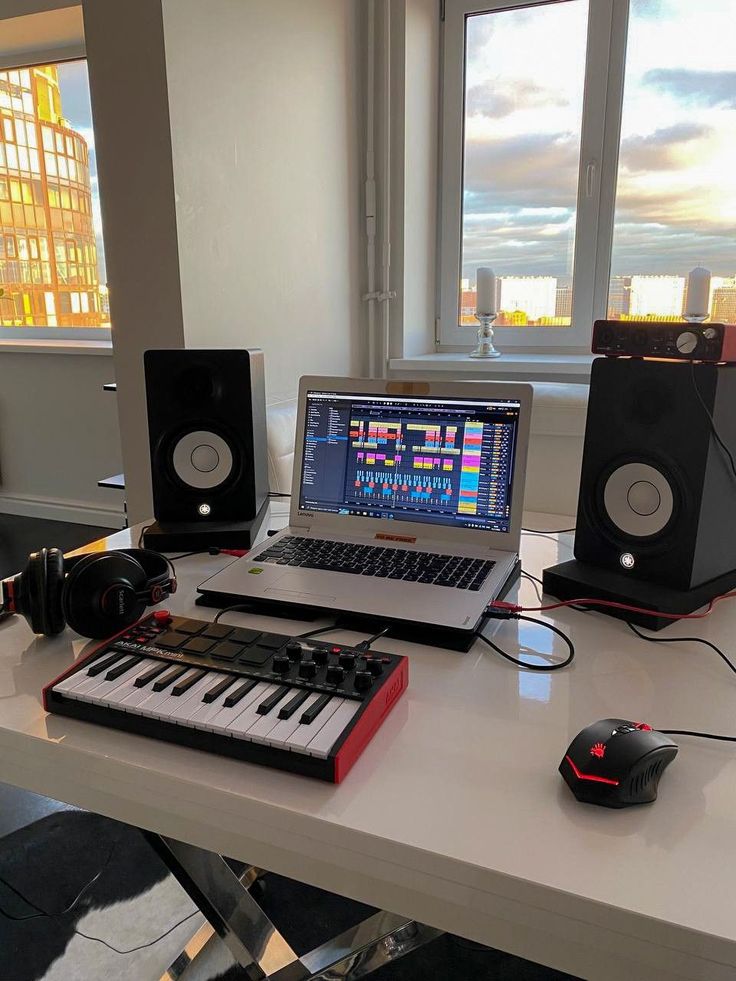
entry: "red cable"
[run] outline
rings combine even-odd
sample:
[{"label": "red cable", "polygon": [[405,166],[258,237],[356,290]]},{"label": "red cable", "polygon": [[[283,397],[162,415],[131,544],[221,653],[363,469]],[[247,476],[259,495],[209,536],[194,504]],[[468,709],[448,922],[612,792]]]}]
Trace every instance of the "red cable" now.
[{"label": "red cable", "polygon": [[490,604],[488,609],[508,610],[516,613],[529,612],[543,612],[574,605],[603,606],[648,615],[671,620],[700,619],[709,615],[716,603],[724,599],[736,597],[736,590],[716,597],[708,602],[706,609],[701,613],[678,614],[668,613],[629,605],[615,601],[591,598],[584,598],[562,601],[549,605],[534,607],[524,607],[502,601],[496,601]]}]

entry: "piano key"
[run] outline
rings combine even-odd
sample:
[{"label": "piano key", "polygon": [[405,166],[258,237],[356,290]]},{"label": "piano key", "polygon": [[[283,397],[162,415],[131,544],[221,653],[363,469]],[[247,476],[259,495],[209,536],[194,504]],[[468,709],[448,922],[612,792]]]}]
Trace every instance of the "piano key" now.
[{"label": "piano key", "polygon": [[224,707],[231,707],[237,705],[258,683],[256,680],[250,679],[244,682],[226,696],[224,700]]},{"label": "piano key", "polygon": [[267,684],[266,688],[257,701],[252,701],[240,714],[232,723],[228,731],[236,738],[247,738],[247,730],[262,717],[257,711],[259,703],[272,694],[279,686],[271,684]]},{"label": "piano key", "polygon": [[308,744],[329,720],[337,709],[338,703],[344,700],[336,697],[331,697],[329,703],[323,708],[312,722],[307,724],[300,722],[298,726],[285,742],[284,748],[301,752],[305,751]]},{"label": "piano key", "polygon": [[[270,731],[264,741],[273,746],[285,749],[289,748],[287,744],[288,740],[300,725],[299,715],[295,711],[290,718],[278,721],[276,726]],[[306,709],[320,697],[317,693],[309,694],[307,691],[307,697],[303,704]]]},{"label": "piano key", "polygon": [[201,703],[201,697],[207,689],[212,683],[209,671],[182,695],[175,697],[169,692],[169,697],[157,705],[157,717],[173,722],[186,724],[188,718]]},{"label": "piano key", "polygon": [[191,689],[195,693],[193,697],[189,697],[182,708],[174,710],[170,717],[182,722],[191,718],[203,704],[209,704],[204,701],[204,696],[212,687],[217,682],[220,675],[211,671],[203,681],[203,686],[200,690],[197,684]]},{"label": "piano key", "polygon": [[134,656],[126,660],[117,664],[104,675],[105,680],[110,681],[115,680],[128,672],[132,668],[140,664],[143,659],[141,656]]},{"label": "piano key", "polygon": [[[83,694],[92,690],[104,681],[104,678],[98,675],[90,677],[84,669],[82,669],[55,686],[54,690],[70,697],[78,697]],[[141,665],[133,669],[136,674],[139,672]]]},{"label": "piano key", "polygon": [[328,694],[322,694],[317,700],[309,709],[305,710],[300,717],[300,723],[307,725],[311,724],[314,720],[324,709],[329,703],[333,696]]},{"label": "piano key", "polygon": [[209,720],[208,727],[215,731],[230,735],[232,735],[231,727],[237,718],[250,706],[254,703],[259,703],[269,686],[262,682],[256,682],[255,686],[236,704],[232,706],[227,706],[227,698],[225,702],[225,706]]},{"label": "piano key", "polygon": [[306,750],[309,754],[325,758],[329,755],[329,751],[348,725],[360,707],[361,703],[353,700],[344,699],[332,716],[307,745]]},{"label": "piano key", "polygon": [[162,691],[179,679],[189,670],[189,665],[175,665],[171,670],[162,675],[154,682],[152,690],[155,692]]},{"label": "piano key", "polygon": [[278,717],[281,720],[289,719],[293,714],[306,700],[309,695],[309,691],[305,689],[300,691],[279,710]]},{"label": "piano key", "polygon": [[[211,723],[218,714],[225,709],[224,704],[225,695],[223,691],[218,697],[209,701],[201,700],[193,714],[189,718],[189,724],[201,729],[215,729]],[[228,709],[224,711],[242,711],[245,706],[240,706],[236,709]]]},{"label": "piano key", "polygon": [[[84,678],[84,682],[68,693],[70,697],[74,697],[84,701],[91,700],[93,693],[96,700],[126,684],[131,685],[140,672],[145,663],[141,662],[129,669],[124,675],[112,680],[106,680],[102,677],[90,678]],[[150,660],[150,664],[155,663]]]},{"label": "piano key", "polygon": [[173,687],[171,694],[175,697],[178,697],[187,692],[192,686],[196,684],[209,673],[203,669],[194,669]]},{"label": "piano key", "polygon": [[218,697],[229,689],[237,678],[233,675],[220,676],[220,680],[210,689],[206,692],[203,698],[203,702],[208,703],[215,701]]},{"label": "piano key", "polygon": [[126,656],[126,652],[122,651],[114,651],[105,656],[96,660],[92,664],[88,669],[86,673],[90,676],[96,676],[114,665],[118,661]]},{"label": "piano key", "polygon": [[260,714],[255,722],[247,731],[246,737],[254,742],[267,743],[269,735],[280,722],[275,712],[271,712],[267,714]]},{"label": "piano key", "polygon": [[257,710],[258,714],[265,715],[269,714],[274,707],[292,690],[289,686],[281,686],[274,691],[271,695],[258,705]]},{"label": "piano key", "polygon": [[165,671],[170,662],[164,661],[157,661],[152,667],[140,674],[137,678],[135,683],[137,687],[145,687],[156,678]]}]

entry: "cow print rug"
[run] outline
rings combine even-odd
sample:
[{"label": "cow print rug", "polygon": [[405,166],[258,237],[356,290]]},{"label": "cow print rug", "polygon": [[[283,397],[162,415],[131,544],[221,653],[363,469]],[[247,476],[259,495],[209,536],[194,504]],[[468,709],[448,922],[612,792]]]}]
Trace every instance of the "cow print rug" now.
[{"label": "cow print rug", "polygon": [[[0,876],[10,885],[0,882],[0,943],[3,981],[158,981],[202,923],[202,915],[136,829],[85,811],[55,812],[0,840]],[[376,981],[506,981],[569,981],[569,976],[447,935],[372,974]],[[259,902],[299,955],[373,914],[371,908],[270,873],[259,886]],[[225,945],[215,936],[182,977],[182,981],[244,981],[244,972],[235,965]],[[84,886],[97,875],[73,908],[66,912]],[[186,920],[165,936],[169,929],[187,916]],[[13,889],[30,901],[28,905]]]}]

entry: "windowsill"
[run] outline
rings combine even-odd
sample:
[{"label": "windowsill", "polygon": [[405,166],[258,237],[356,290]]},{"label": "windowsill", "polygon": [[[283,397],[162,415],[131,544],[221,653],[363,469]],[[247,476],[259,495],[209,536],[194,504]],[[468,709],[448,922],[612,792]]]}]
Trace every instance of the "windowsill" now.
[{"label": "windowsill", "polygon": [[0,354],[7,353],[24,353],[82,355],[111,356],[113,352],[111,341],[103,340],[68,340],[60,339],[0,338]]},{"label": "windowsill", "polygon": [[543,376],[553,381],[556,375],[567,379],[574,375],[579,382],[584,383],[589,379],[593,354],[526,353],[518,352],[503,353],[499,359],[472,359],[467,352],[443,352],[404,358],[394,358],[389,360],[389,367],[392,372],[439,372],[457,374],[524,375]]}]

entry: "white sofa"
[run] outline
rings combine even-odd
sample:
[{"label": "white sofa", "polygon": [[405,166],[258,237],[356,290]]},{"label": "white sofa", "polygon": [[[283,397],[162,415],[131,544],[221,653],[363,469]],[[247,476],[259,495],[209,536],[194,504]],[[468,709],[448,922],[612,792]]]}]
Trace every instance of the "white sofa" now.
[{"label": "white sofa", "polygon": [[[588,393],[588,385],[533,382],[534,396],[525,498],[525,510],[573,516],[576,511]],[[297,403],[294,399],[269,405],[267,413],[269,481],[271,490],[287,494],[291,488]]]}]

